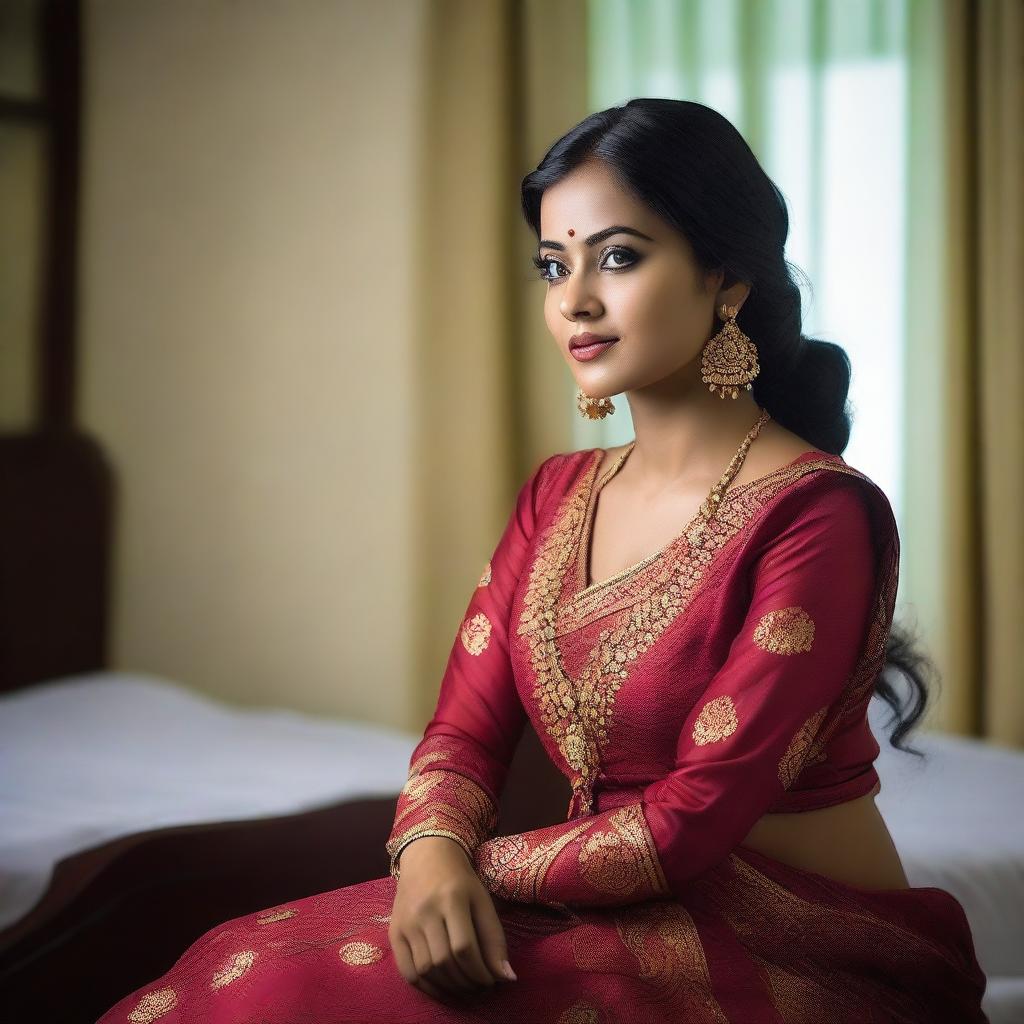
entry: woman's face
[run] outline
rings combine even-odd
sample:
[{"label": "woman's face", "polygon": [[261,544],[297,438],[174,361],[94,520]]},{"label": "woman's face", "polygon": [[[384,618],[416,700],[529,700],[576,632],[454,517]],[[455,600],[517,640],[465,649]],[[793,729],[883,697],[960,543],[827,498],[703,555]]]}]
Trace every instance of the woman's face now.
[{"label": "woman's face", "polygon": [[[548,281],[544,309],[546,324],[585,395],[603,397],[646,387],[678,374],[681,380],[700,385],[700,356],[703,345],[719,326],[714,311],[722,301],[738,305],[750,289],[740,283],[720,293],[721,273],[703,278],[687,241],[621,185],[604,162],[588,160],[543,193],[541,205],[541,240],[537,255],[545,264],[538,272]],[[570,339],[585,332],[620,339],[589,360],[580,362],[570,353]],[[627,228],[643,237],[622,231],[605,234],[609,227]],[[588,245],[588,235],[601,235]]]}]

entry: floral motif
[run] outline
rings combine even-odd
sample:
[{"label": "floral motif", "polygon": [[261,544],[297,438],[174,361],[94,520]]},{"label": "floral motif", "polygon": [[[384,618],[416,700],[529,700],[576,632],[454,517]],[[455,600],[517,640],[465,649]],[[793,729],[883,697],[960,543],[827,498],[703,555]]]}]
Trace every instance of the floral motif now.
[{"label": "floral motif", "polygon": [[491,580],[491,573],[492,569],[490,560],[488,561],[485,566],[478,583],[478,588],[488,585]]},{"label": "floral motif", "polygon": [[734,703],[729,695],[722,695],[707,702],[702,708],[695,721],[692,733],[693,740],[699,746],[707,745],[721,740],[733,734],[738,726],[738,719]]},{"label": "floral motif", "polygon": [[492,628],[491,622],[483,612],[479,612],[470,619],[463,623],[461,630],[461,638],[463,646],[468,653],[475,656],[481,654],[488,646]]},{"label": "floral motif", "polygon": [[347,964],[355,966],[369,965],[380,960],[383,955],[382,950],[375,944],[362,941],[354,941],[346,944],[339,949],[339,957]]},{"label": "floral motif", "polygon": [[233,982],[245,974],[251,967],[255,960],[257,955],[254,950],[246,950],[236,953],[226,967],[214,975],[210,985],[211,989],[219,989]]},{"label": "floral motif", "polygon": [[815,624],[810,615],[801,606],[792,606],[769,611],[761,617],[753,633],[753,642],[764,651],[786,655],[810,651],[814,642]]},{"label": "floral motif", "polygon": [[578,856],[580,876],[596,890],[619,897],[625,902],[638,891],[644,893],[644,897],[670,895],[670,890],[659,863],[655,845],[640,804],[630,804],[617,809],[610,817],[611,830],[595,830],[584,838]]},{"label": "floral motif", "polygon": [[162,1016],[176,1006],[177,1000],[175,989],[170,987],[167,987],[147,992],[128,1016],[128,1020],[133,1024],[148,1024]]},{"label": "floral motif", "polygon": [[588,828],[590,823],[585,821],[579,825],[566,831],[549,842],[542,841],[531,844],[524,834],[496,837],[481,844],[476,851],[475,862],[479,877],[493,894],[508,900],[542,904],[541,892],[545,876],[559,853],[571,842]]},{"label": "floral motif", "polygon": [[601,1018],[597,1007],[590,1003],[581,1000],[575,1002],[560,1014],[557,1024],[600,1024]]},{"label": "floral motif", "polygon": [[[702,1024],[728,1024],[728,1019],[715,998],[705,951],[693,919],[682,902],[675,900],[648,900],[615,909],[611,914],[621,943],[636,959],[641,980],[649,985],[659,1000],[681,1000],[683,1004],[673,1019],[698,1021]],[[606,971],[610,968],[607,956],[595,945],[577,937],[573,938],[574,960],[582,970]]]}]

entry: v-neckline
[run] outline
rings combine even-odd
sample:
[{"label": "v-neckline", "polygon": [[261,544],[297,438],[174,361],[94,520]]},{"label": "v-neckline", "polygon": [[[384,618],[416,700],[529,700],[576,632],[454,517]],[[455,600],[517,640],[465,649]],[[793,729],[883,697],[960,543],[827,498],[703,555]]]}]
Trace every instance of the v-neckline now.
[{"label": "v-neckline", "polygon": [[[613,472],[606,473],[603,479],[597,478],[597,470],[608,450],[603,448],[592,449],[597,457],[583,477],[588,490],[586,508],[582,523],[579,545],[580,557],[580,581],[582,588],[578,593],[577,597],[605,588],[657,561],[676,547],[688,534],[702,516],[703,502],[678,533],[659,549],[643,559],[626,567],[605,580],[594,582],[591,577],[590,565],[592,537],[597,505],[601,490],[617,473],[635,446],[635,439],[630,445]],[[801,461],[812,456],[835,458],[833,454],[815,449],[810,449],[801,453],[791,461],[757,478],[735,486],[729,486],[722,494],[718,509],[753,486],[761,483],[794,466]]]}]

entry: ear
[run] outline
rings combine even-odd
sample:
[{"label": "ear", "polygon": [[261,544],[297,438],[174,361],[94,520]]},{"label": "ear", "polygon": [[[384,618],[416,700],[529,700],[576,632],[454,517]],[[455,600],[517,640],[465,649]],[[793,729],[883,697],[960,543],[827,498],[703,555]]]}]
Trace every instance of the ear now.
[{"label": "ear", "polygon": [[716,313],[721,309],[722,305],[735,306],[741,309],[752,289],[749,283],[737,281],[728,286],[720,288],[716,294],[715,307]]}]

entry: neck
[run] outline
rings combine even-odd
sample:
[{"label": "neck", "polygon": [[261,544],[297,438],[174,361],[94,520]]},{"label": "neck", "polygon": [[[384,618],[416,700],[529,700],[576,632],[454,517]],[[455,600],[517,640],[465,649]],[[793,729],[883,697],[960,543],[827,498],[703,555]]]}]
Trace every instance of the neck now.
[{"label": "neck", "polygon": [[[700,380],[699,359],[674,377],[664,379],[653,385],[627,392],[637,445],[629,456],[633,471],[646,479],[653,488],[670,483],[698,483],[720,476],[761,413],[750,391],[741,388],[738,399],[722,399]],[[770,424],[761,427],[761,436]]]}]

